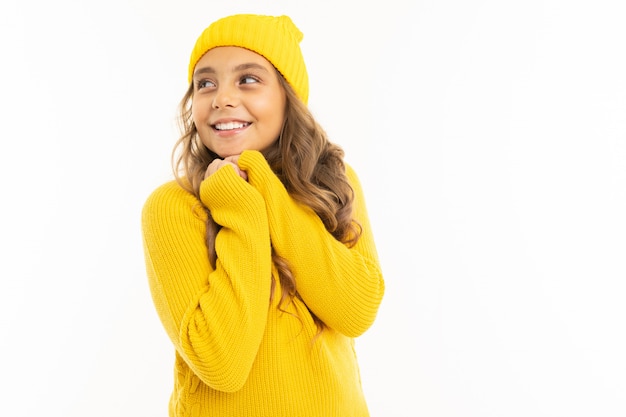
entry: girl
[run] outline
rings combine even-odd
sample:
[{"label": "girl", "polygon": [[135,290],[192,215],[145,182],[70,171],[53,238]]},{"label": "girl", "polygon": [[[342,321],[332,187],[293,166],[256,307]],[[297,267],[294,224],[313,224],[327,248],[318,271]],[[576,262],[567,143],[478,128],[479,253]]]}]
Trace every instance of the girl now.
[{"label": "girl", "polygon": [[308,78],[299,44],[303,36],[288,16],[234,15],[215,21],[200,35],[192,52],[189,67],[189,88],[181,103],[182,134],[174,150],[175,179],[159,187],[148,197],[141,215],[147,273],[156,310],[175,349],[174,387],[169,406],[169,416],[367,417],[353,340],[372,325],[384,293],[384,284],[360,185],[354,171],[343,162],[343,150],[330,142],[307,108]]}]

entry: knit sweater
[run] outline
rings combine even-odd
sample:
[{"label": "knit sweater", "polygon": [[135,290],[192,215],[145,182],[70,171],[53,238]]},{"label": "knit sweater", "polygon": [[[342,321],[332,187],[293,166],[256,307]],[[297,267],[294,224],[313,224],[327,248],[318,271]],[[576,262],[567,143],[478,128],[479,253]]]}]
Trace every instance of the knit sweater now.
[{"label": "knit sweater", "polygon": [[[313,210],[293,200],[259,151],[244,151],[237,164],[248,173],[248,181],[243,180],[231,165],[223,167],[201,183],[200,198],[221,228],[216,239],[217,262],[214,270],[208,259],[206,243],[206,215],[196,198],[173,181],[163,184],[148,197],[142,212],[142,227],[148,280],[156,311],[175,349],[174,387],[169,404],[169,416],[304,417],[368,417],[353,340],[373,325],[384,291],[384,283],[359,181],[351,167],[346,172],[355,193],[354,216],[362,227],[362,234],[356,246],[349,247],[333,238]],[[295,278],[300,297],[278,306],[282,292],[271,256],[272,246],[276,253],[287,260]],[[310,312],[312,312],[328,326],[319,334]],[[272,298],[271,276],[277,277]]]}]

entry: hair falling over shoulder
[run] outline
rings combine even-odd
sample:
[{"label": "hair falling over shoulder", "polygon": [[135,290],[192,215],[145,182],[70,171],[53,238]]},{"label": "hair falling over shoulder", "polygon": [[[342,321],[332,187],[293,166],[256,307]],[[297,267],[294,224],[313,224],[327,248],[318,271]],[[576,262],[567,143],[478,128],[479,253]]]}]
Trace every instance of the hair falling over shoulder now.
[{"label": "hair falling over shoulder", "polygon": [[[287,94],[286,114],[280,138],[263,153],[271,168],[281,181],[289,193],[296,201],[309,207],[320,217],[329,233],[339,241],[351,246],[355,244],[361,233],[360,225],[352,218],[354,195],[353,189],[348,181],[343,160],[344,152],[338,145],[330,142],[325,132],[283,77],[278,77]],[[207,167],[218,156],[203,145],[197,133],[191,114],[191,104],[193,97],[193,83],[187,91],[179,105],[179,125],[181,136],[176,143],[172,155],[172,163],[175,177],[180,185],[200,201],[199,190]],[[288,261],[272,252],[273,262],[277,268],[282,291],[279,307],[289,302],[293,297],[298,297],[295,279],[289,267]],[[207,232],[206,241],[211,265],[215,267],[217,256],[215,249],[215,238],[221,227],[213,221],[208,208],[201,207],[207,214]],[[326,326],[312,313],[320,331]],[[272,280],[273,288],[276,283]]]}]

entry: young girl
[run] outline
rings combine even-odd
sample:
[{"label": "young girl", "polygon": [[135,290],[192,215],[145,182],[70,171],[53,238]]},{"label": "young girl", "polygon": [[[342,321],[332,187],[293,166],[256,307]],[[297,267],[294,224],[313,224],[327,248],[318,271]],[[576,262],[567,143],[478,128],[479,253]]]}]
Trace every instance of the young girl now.
[{"label": "young girl", "polygon": [[142,219],[147,274],[156,310],[175,349],[174,387],[169,406],[169,416],[367,417],[353,340],[372,325],[384,293],[384,284],[360,185],[354,171],[343,162],[343,150],[331,143],[308,109],[308,77],[299,45],[303,35],[287,16],[233,15],[214,22],[200,35],[192,52],[189,67],[189,88],[181,103],[182,135],[174,150],[175,179],[157,188],[146,201]]}]

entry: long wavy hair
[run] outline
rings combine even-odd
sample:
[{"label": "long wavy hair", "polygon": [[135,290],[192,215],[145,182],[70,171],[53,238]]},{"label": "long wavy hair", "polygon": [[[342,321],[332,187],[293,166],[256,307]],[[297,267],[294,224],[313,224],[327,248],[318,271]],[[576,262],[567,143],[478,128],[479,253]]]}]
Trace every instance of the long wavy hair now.
[{"label": "long wavy hair", "polygon": [[[284,185],[293,199],[309,207],[319,216],[328,232],[337,240],[352,247],[361,236],[361,227],[352,216],[353,210],[354,192],[347,178],[343,160],[344,152],[339,146],[330,142],[325,132],[280,73],[276,71],[281,85],[286,93],[286,104],[285,119],[279,136],[275,142],[263,153],[271,168]],[[215,239],[221,227],[213,219],[209,210],[200,202],[199,189],[208,165],[219,156],[202,144],[192,118],[191,106],[194,90],[192,82],[179,105],[179,126],[181,133],[172,153],[172,166],[178,183],[197,198],[201,207],[207,213],[206,230],[206,242],[210,264],[215,268],[217,257]],[[278,306],[280,310],[295,297],[302,300],[297,290],[297,284],[287,260],[278,256],[272,248],[272,260],[277,269],[282,292]],[[320,332],[325,328],[324,323],[309,309],[310,313]],[[272,275],[271,297],[273,297],[276,283]]]}]

